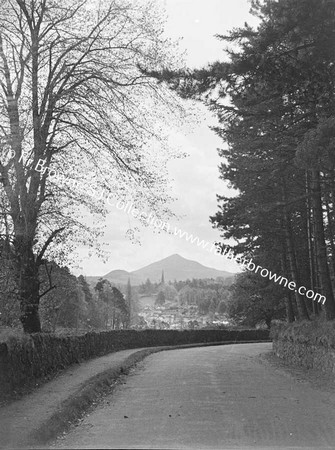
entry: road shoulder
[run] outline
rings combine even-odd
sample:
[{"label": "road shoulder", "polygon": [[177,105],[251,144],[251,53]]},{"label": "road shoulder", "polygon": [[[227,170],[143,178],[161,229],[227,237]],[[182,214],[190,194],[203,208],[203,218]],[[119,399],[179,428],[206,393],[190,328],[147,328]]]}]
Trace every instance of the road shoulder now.
[{"label": "road shoulder", "polygon": [[68,428],[72,422],[77,420],[84,414],[91,404],[99,398],[104,392],[109,391],[120,375],[128,372],[136,363],[152,353],[163,350],[161,347],[127,350],[100,357],[68,369],[56,378],[42,386],[37,390],[19,400],[0,408],[0,422],[1,448],[16,448],[37,447],[55,436],[60,432]]},{"label": "road shoulder", "polygon": [[322,371],[314,369],[307,369],[297,365],[293,365],[278,357],[272,351],[264,353],[260,356],[260,362],[269,365],[284,376],[288,378],[293,379],[298,383],[307,384],[314,388],[327,393],[335,394],[335,378],[334,374],[322,372]]}]

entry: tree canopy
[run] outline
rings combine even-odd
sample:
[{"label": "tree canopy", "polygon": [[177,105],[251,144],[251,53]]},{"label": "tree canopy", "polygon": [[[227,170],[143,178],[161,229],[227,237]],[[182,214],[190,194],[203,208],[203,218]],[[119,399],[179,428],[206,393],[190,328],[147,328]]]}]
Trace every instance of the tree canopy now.
[{"label": "tree canopy", "polygon": [[21,319],[25,332],[35,332],[40,330],[38,311],[40,292],[39,268],[47,257],[64,264],[79,243],[96,248],[101,227],[97,225],[90,227],[82,218],[84,208],[95,215],[106,214],[105,199],[113,194],[126,199],[130,194],[139,207],[146,205],[160,218],[169,214],[166,164],[169,158],[181,155],[169,147],[163,130],[170,123],[178,123],[186,114],[178,99],[141,70],[161,69],[166,66],[178,67],[179,62],[175,46],[163,36],[163,22],[153,1],[121,0],[101,1],[96,4],[88,0],[78,2],[74,0],[3,0],[1,4],[0,25],[0,203],[1,207],[0,226],[1,237],[10,243],[13,255],[14,277],[21,305]]}]

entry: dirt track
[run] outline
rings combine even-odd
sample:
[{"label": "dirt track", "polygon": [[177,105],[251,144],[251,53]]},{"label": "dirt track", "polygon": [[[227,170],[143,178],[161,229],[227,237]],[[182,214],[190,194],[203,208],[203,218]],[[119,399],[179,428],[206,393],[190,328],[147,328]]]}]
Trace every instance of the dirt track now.
[{"label": "dirt track", "polygon": [[215,449],[242,448],[335,448],[335,393],[320,389],[306,380],[297,378],[281,368],[270,364],[263,356],[271,350],[271,344],[242,344],[236,345],[187,349],[159,353],[146,358],[130,376],[109,396],[87,417],[63,439],[59,439],[54,445],[58,448],[206,448]]}]

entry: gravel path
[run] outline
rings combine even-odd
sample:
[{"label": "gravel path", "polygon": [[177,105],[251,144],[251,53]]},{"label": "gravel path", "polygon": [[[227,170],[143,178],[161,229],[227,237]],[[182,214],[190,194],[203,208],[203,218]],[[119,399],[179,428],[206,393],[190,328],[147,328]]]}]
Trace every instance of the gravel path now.
[{"label": "gravel path", "polygon": [[162,448],[194,449],[267,448],[303,449],[335,448],[335,392],[322,390],[308,381],[304,382],[283,369],[270,363],[264,356],[270,352],[272,345],[268,343],[258,343],[184,349],[159,353],[149,356],[114,390],[113,394],[106,396],[100,405],[66,436],[53,443],[51,448]]}]

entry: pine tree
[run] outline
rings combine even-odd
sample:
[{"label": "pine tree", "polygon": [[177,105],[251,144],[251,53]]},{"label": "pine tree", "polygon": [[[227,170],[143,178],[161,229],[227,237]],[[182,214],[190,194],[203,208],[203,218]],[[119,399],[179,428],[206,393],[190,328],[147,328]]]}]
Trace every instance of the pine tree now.
[{"label": "pine tree", "polygon": [[[217,116],[219,125],[213,129],[228,145],[228,149],[219,151],[223,160],[219,174],[237,190],[237,195],[231,198],[218,196],[219,211],[212,219],[213,224],[221,230],[223,238],[234,238],[237,244],[234,248],[236,252],[255,260],[264,267],[277,272],[296,282],[297,287],[319,288],[327,298],[324,307],[328,319],[335,319],[335,304],[332,281],[335,246],[333,242],[335,193],[334,188],[335,163],[333,153],[334,140],[335,78],[335,0],[256,0],[252,2],[252,11],[262,20],[256,31],[247,25],[218,38],[226,44],[234,43],[234,50],[227,50],[231,61],[215,63],[206,68],[185,73],[175,73],[167,70],[153,75],[166,82],[183,97],[201,99]],[[288,320],[308,319],[311,312],[317,310],[308,299],[297,292],[282,294],[285,299]],[[230,104],[225,101],[229,96]]]}]

